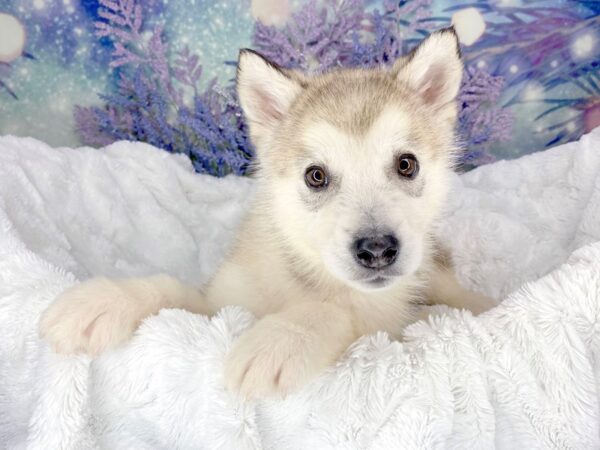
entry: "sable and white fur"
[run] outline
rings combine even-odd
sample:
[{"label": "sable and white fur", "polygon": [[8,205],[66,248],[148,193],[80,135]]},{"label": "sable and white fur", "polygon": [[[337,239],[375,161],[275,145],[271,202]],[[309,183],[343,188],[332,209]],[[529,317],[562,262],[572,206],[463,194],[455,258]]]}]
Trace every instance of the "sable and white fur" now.
[{"label": "sable and white fur", "polygon": [[[241,51],[238,69],[238,93],[258,155],[258,190],[251,211],[221,268],[201,294],[166,275],[124,280],[92,279],[65,292],[45,312],[40,323],[41,333],[59,351],[97,354],[127,340],[144,318],[164,308],[178,308],[209,315],[226,305],[241,305],[262,319],[241,338],[229,354],[224,371],[228,388],[249,397],[288,392],[301,386],[333,362],[360,336],[382,329],[399,338],[404,327],[420,315],[419,304],[442,303],[479,312],[490,305],[485,297],[465,291],[455,280],[448,261],[432,238],[433,227],[443,205],[454,160],[455,99],[460,85],[462,69],[457,38],[452,28],[431,34],[414,52],[396,62],[392,69],[354,69],[309,76],[279,68],[252,51]],[[393,233],[401,243],[396,263],[375,272],[358,265],[351,250],[353,241],[361,234]],[[402,179],[395,171],[395,158],[404,153],[414,154],[421,165],[416,179]],[[305,184],[305,168],[315,164],[327,168],[329,186],[316,192]]]}]

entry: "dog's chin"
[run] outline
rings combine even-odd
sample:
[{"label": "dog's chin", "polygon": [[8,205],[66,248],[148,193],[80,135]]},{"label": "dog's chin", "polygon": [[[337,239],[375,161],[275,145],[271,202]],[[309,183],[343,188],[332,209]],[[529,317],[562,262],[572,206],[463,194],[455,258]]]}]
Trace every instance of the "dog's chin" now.
[{"label": "dog's chin", "polygon": [[347,283],[348,285],[357,290],[362,292],[369,293],[383,291],[390,289],[403,277],[399,276],[388,276],[376,275],[372,277],[367,279],[353,280],[348,280]]},{"label": "dog's chin", "polygon": [[350,287],[356,290],[367,293],[378,291],[382,291],[391,288],[402,276],[398,274],[394,274],[374,273],[370,274],[362,272],[363,273],[357,273],[353,270],[343,269],[335,264],[327,267],[330,274],[334,276],[337,280]]}]

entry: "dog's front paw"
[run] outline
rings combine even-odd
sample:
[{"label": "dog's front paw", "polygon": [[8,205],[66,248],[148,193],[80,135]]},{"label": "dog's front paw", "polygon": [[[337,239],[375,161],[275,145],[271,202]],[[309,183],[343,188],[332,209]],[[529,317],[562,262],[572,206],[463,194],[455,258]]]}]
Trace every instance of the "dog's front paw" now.
[{"label": "dog's front paw", "polygon": [[42,315],[40,322],[40,336],[49,341],[56,352],[68,354],[77,353],[84,353],[95,355],[112,348],[129,339],[143,318],[147,315],[142,300],[137,298],[122,285],[118,282],[103,278],[95,278],[68,289],[55,300]]},{"label": "dog's front paw", "polygon": [[276,395],[283,396],[300,388],[334,362],[345,349],[345,345],[340,342],[333,342],[325,337],[291,323],[271,317],[266,317],[260,321],[240,338],[226,358],[225,367],[225,383],[230,392],[237,393],[246,398],[256,398]]}]

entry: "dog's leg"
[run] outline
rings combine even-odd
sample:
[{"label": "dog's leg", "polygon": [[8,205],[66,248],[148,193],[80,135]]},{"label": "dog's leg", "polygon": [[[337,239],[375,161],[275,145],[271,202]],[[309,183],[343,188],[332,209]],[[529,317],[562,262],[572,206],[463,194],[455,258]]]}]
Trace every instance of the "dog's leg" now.
[{"label": "dog's leg", "polygon": [[455,274],[451,268],[442,267],[435,271],[431,275],[428,290],[428,300],[434,304],[444,304],[454,308],[467,309],[476,314],[484,312],[495,306],[496,302],[490,298],[482,294],[468,290],[461,285],[458,281]]},{"label": "dog's leg", "polygon": [[358,336],[350,313],[346,310],[328,303],[309,302],[296,305],[275,314],[265,316],[260,320],[236,342],[225,363],[225,382],[230,391],[240,394],[245,397],[259,397],[276,394],[284,395],[300,387],[317,375],[334,362]]},{"label": "dog's leg", "polygon": [[43,313],[40,322],[40,335],[49,341],[58,353],[76,353],[80,352],[96,355],[128,340],[144,318],[157,313],[164,308],[181,308],[195,313],[208,314],[214,313],[198,291],[167,275],[158,275],[150,277],[115,280],[104,278],[95,278],[73,286],[58,297]]}]

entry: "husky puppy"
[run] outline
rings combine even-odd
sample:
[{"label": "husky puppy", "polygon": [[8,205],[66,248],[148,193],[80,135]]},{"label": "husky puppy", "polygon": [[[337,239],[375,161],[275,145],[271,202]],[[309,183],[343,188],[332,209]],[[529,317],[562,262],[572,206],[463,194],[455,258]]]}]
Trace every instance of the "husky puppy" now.
[{"label": "husky puppy", "polygon": [[261,319],[235,343],[226,360],[224,377],[228,389],[252,397],[293,392],[337,360],[356,338],[382,329],[399,338],[404,327],[419,317],[421,305],[441,303],[478,312],[491,306],[486,297],[466,291],[457,283],[448,261],[433,238],[434,225],[443,205],[456,152],[454,131],[457,114],[456,98],[461,82],[462,68],[457,37],[452,28],[432,33],[412,53],[398,60],[391,69],[348,69],[310,76],[281,68],[251,50],[240,51],[237,79],[238,93],[258,155],[257,192],[251,210],[222,266],[201,293],[166,275],[118,280],[95,278],[68,289],[42,314],[40,333],[61,353],[85,352],[94,355],[128,341],[142,320],[164,308],[182,308],[195,313],[213,314],[225,305],[242,305]]}]

